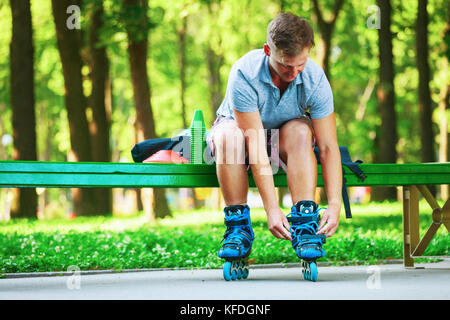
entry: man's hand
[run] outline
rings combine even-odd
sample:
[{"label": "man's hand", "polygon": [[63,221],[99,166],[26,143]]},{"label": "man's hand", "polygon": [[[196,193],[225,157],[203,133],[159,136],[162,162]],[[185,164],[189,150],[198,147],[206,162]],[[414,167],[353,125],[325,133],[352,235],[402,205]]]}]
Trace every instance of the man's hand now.
[{"label": "man's hand", "polygon": [[325,234],[327,238],[328,237],[331,237],[336,231],[338,227],[339,223],[339,218],[340,208],[335,208],[330,206],[329,208],[325,210],[325,212],[322,217],[319,225],[319,229],[316,234]]},{"label": "man's hand", "polygon": [[267,211],[267,215],[268,227],[272,234],[279,239],[283,239],[292,241],[292,239],[289,230],[290,226],[284,214],[279,207]]}]

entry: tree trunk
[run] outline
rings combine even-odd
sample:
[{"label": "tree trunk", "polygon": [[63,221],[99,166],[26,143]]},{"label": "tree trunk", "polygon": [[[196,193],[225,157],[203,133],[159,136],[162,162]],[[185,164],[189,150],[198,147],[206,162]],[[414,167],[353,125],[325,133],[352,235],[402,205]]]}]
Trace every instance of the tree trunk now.
[{"label": "tree trunk", "polygon": [[[72,5],[81,6],[81,1],[65,0],[52,0],[52,9],[55,23],[57,40],[62,66],[65,86],[65,101],[67,112],[70,132],[71,152],[70,160],[77,161],[92,161],[92,155],[91,140],[86,113],[87,102],[83,92],[82,77],[82,60],[80,55],[81,43],[81,35],[79,30],[74,29],[70,29],[66,23],[69,16],[66,12],[67,8]],[[74,189],[73,193],[74,211],[76,215],[91,215],[95,213],[95,194],[94,190],[86,189]]]},{"label": "tree trunk", "polygon": [[[449,122],[448,124],[447,113],[450,108],[450,85],[445,83],[441,92],[441,100],[439,104],[440,114],[442,114],[440,126],[440,143],[439,158],[439,162],[449,162],[450,158],[449,146],[450,134],[448,128]],[[450,191],[449,184],[441,185],[441,199],[445,201],[450,197]],[[445,69],[448,73],[448,61],[447,61]]]},{"label": "tree trunk", "polygon": [[[429,50],[428,45],[428,23],[427,0],[418,0],[418,11],[416,27],[416,58],[419,77],[418,93],[421,145],[421,162],[435,162],[435,148],[432,118],[432,105],[431,94],[429,86],[430,78],[430,70],[428,60],[428,54]],[[436,186],[429,186],[430,191],[434,196],[436,193]]]},{"label": "tree trunk", "polygon": [[[102,26],[103,6],[103,2],[93,3],[91,10],[89,33],[90,66],[92,86],[92,92],[90,98],[90,105],[92,109],[92,120],[90,124],[90,131],[92,139],[92,143],[93,161],[100,162],[111,162],[110,138],[111,116],[111,97],[107,96],[111,94],[109,76],[109,63],[105,46],[99,46],[99,31]],[[112,214],[112,190],[109,188],[95,189],[96,194],[97,214]]]},{"label": "tree trunk", "polygon": [[[222,85],[220,73],[220,69],[224,61],[224,57],[222,53],[216,53],[212,46],[211,39],[213,36],[213,32],[211,31],[209,36],[208,36],[206,52],[208,71],[208,85],[210,97],[210,106],[212,114],[212,121],[214,121],[216,117],[216,112],[220,105],[223,99],[222,90]],[[212,6],[211,1],[208,5],[208,11],[210,22],[215,21],[217,12]]]},{"label": "tree trunk", "polygon": [[[39,160],[46,161],[51,161],[52,140],[53,140],[52,130],[54,122],[48,114],[46,114],[46,104],[42,102],[39,106],[39,115],[38,120],[40,124],[46,126],[46,130],[44,130],[45,138],[45,147],[42,151],[42,153],[38,155]],[[44,215],[46,210],[45,210],[49,203],[50,203],[49,188],[45,188],[43,193],[40,195],[39,204],[40,210],[39,208],[40,213]],[[43,131],[38,131],[42,134],[43,134]]]},{"label": "tree trunk", "polygon": [[[333,4],[333,8],[330,20],[329,21],[325,21],[323,12],[321,9],[317,0],[312,0],[313,5],[314,15],[313,16],[319,28],[320,38],[318,46],[318,64],[322,67],[329,82],[331,83],[331,77],[329,64],[332,46],[332,36],[337,18],[342,7],[344,3],[344,0],[335,0]],[[321,201],[325,201],[327,197],[326,193],[324,188],[319,188],[320,196]]]},{"label": "tree trunk", "polygon": [[[448,122],[447,113],[450,108],[450,84],[444,79],[448,79],[449,69],[449,64],[448,57],[450,57],[450,46],[447,45],[450,41],[450,6],[448,6],[447,17],[447,22],[443,34],[443,43],[442,41],[444,57],[443,78],[444,80],[442,85],[439,105],[440,123],[440,135],[439,158],[439,162],[448,162],[450,159],[450,149],[449,147],[450,133],[448,129]],[[449,198],[450,194],[449,185],[441,185],[441,199],[445,201]]]},{"label": "tree trunk", "polygon": [[[185,101],[186,89],[186,36],[188,24],[188,15],[184,15],[182,18],[181,28],[177,29],[178,43],[179,63],[180,85],[181,116],[182,120],[182,128],[185,129],[188,127],[186,116],[186,105]],[[194,188],[192,188],[191,193],[193,197],[194,204],[194,208],[201,208],[202,202],[197,199],[196,193]]]},{"label": "tree trunk", "polygon": [[[33,59],[34,51],[32,35],[32,25],[30,5],[29,0],[10,0],[12,15],[12,38],[10,46],[10,80],[14,149],[13,160],[37,160],[36,135],[35,102],[34,89],[34,72]],[[35,188],[22,188],[16,190],[16,196],[12,209],[11,216],[16,218],[19,217],[36,218],[37,206],[37,196]]]},{"label": "tree trunk", "polygon": [[[0,160],[8,160],[8,155],[6,149],[6,143],[4,146],[3,141],[0,141]],[[3,138],[6,132],[3,122],[3,118],[1,116],[0,119],[0,137]],[[6,105],[2,103],[0,103],[0,114],[2,114],[6,107]],[[1,189],[0,191],[1,193]]]},{"label": "tree trunk", "polygon": [[216,53],[211,47],[210,43],[208,43],[207,51],[207,55],[208,71],[209,75],[208,79],[209,81],[210,101],[210,105],[212,113],[212,121],[214,121],[216,117],[216,112],[220,105],[223,99],[223,96],[221,90],[222,82],[221,84],[220,69],[223,62],[223,56]]},{"label": "tree trunk", "polygon": [[317,0],[313,0],[313,7],[316,19],[320,33],[320,40],[318,48],[319,59],[319,63],[323,69],[330,83],[331,82],[331,78],[329,65],[330,55],[332,47],[331,42],[334,29],[337,18],[345,0],[335,0],[331,18],[328,22],[323,17],[323,13],[320,8]]},{"label": "tree trunk", "polygon": [[186,34],[187,30],[188,16],[186,15],[182,17],[182,24],[181,28],[177,30],[178,40],[179,61],[180,83],[180,94],[181,108],[182,128],[185,129],[187,128],[186,111],[185,95],[186,89]]},{"label": "tree trunk", "polygon": [[[391,24],[391,6],[389,0],[377,0],[377,3],[380,8],[381,28],[378,30],[379,34],[379,41],[378,39],[380,65],[379,72],[379,84],[377,90],[378,107],[381,118],[381,126],[377,137],[378,147],[375,158],[375,161],[379,163],[396,163],[397,157],[396,147],[397,141],[394,81],[394,70],[392,48],[392,36],[390,28]],[[382,187],[378,188],[372,188],[372,200],[379,201],[390,199],[397,199],[396,189],[392,187]]]},{"label": "tree trunk", "polygon": [[[156,138],[155,126],[151,103],[151,95],[149,81],[147,71],[147,51],[148,45],[147,28],[147,16],[148,2],[145,0],[126,0],[124,5],[137,6],[143,13],[142,19],[137,23],[141,23],[142,29],[128,28],[127,32],[128,36],[128,51],[129,55],[131,76],[136,110],[136,116],[135,129],[137,132],[138,141]],[[156,218],[160,218],[171,215],[165,195],[165,189],[156,188],[153,192],[148,192],[144,190],[141,194],[143,201],[147,201],[152,204],[148,207],[153,211],[146,213],[151,221]],[[152,199],[148,199],[145,195],[151,195]],[[137,35],[138,29],[141,33]]]},{"label": "tree trunk", "polygon": [[419,106],[420,131],[421,139],[421,162],[435,162],[434,141],[434,136],[432,128],[432,103],[429,85],[430,77],[430,70],[428,62],[428,54],[429,50],[428,45],[428,40],[427,29],[428,25],[427,0],[418,0],[418,12],[416,30],[416,53],[417,65],[419,76],[419,86],[418,90]]}]

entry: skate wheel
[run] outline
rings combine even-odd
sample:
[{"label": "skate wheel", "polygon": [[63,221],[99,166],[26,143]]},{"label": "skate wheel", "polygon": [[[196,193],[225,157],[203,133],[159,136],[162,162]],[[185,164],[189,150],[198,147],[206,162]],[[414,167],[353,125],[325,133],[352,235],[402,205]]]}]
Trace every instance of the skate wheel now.
[{"label": "skate wheel", "polygon": [[308,280],[308,265],[307,263],[303,261],[302,264],[302,276],[304,280]]},{"label": "skate wheel", "polygon": [[238,273],[239,261],[233,261],[232,263],[231,274],[231,278],[232,280],[236,280],[238,277]]},{"label": "skate wheel", "polygon": [[313,262],[308,262],[304,261],[306,262],[302,262],[302,275],[304,280],[306,280],[313,281],[313,282],[317,281],[318,277],[317,265],[316,262],[312,261]]},{"label": "skate wheel", "polygon": [[226,261],[223,267],[223,276],[226,281],[246,279],[248,277],[249,273],[248,264],[246,260],[235,260],[231,261]]},{"label": "skate wheel", "polygon": [[229,261],[225,262],[225,263],[223,267],[223,276],[226,281],[228,281],[232,280],[232,276],[231,271],[232,263]]},{"label": "skate wheel", "polygon": [[243,270],[243,274],[242,278],[244,279],[248,279],[247,278],[249,274],[249,270],[246,266]]},{"label": "skate wheel", "polygon": [[303,273],[303,279],[306,280],[310,280],[310,271],[308,270],[304,270]]},{"label": "skate wheel", "polygon": [[309,264],[310,276],[309,280],[316,282],[318,278],[317,264],[314,262],[313,262]]},{"label": "skate wheel", "polygon": [[243,272],[242,268],[239,268],[237,271],[237,279],[240,280],[243,278]]}]

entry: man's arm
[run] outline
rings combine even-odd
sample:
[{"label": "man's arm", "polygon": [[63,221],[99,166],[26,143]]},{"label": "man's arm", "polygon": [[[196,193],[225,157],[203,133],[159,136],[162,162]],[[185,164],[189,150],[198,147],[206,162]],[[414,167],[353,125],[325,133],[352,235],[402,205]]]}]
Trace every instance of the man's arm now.
[{"label": "man's arm", "polygon": [[316,141],[319,149],[320,157],[320,161],[322,165],[322,173],[326,192],[328,200],[328,208],[322,218],[317,234],[324,234],[328,237],[332,236],[338,228],[340,211],[341,210],[342,182],[342,171],[339,147],[337,140],[335,116],[333,112],[330,116],[320,119],[312,119],[314,128]]},{"label": "man's arm", "polygon": [[268,219],[268,225],[269,229],[275,237],[282,239],[291,240],[289,229],[289,224],[285,216],[279,207],[276,196],[271,166],[267,152],[264,131],[259,111],[251,112],[241,112],[234,110],[234,115],[238,125],[244,133],[246,146],[248,152],[250,165],[255,183],[260,193]]}]

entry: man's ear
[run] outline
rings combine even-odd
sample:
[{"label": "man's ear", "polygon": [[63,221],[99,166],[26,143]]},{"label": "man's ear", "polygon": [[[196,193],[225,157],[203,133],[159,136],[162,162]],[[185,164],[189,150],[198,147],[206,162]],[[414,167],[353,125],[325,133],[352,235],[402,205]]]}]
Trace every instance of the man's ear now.
[{"label": "man's ear", "polygon": [[271,54],[269,45],[266,43],[264,45],[264,53],[267,54],[265,55],[269,57],[270,55]]}]

